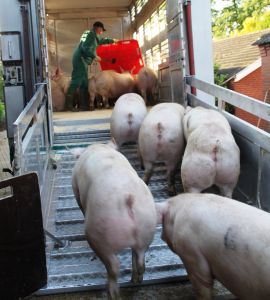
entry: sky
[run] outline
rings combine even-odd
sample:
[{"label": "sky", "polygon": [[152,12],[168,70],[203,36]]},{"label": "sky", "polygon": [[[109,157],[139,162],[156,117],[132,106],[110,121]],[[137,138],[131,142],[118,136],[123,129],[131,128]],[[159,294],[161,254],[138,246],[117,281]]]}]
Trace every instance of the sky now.
[{"label": "sky", "polygon": [[215,9],[220,10],[228,4],[226,1],[218,0],[216,0],[216,3],[214,7]]}]

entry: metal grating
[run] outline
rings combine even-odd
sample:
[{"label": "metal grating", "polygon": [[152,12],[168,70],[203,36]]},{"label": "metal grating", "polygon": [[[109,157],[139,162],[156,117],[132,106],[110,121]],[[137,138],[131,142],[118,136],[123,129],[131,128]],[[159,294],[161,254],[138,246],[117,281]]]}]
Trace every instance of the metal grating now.
[{"label": "metal grating", "polygon": [[[89,247],[84,236],[84,225],[83,216],[78,206],[74,197],[71,185],[71,173],[75,162],[75,158],[66,147],[76,146],[95,143],[99,142],[104,143],[110,139],[109,130],[94,130],[86,132],[76,132],[56,134],[55,139],[55,152],[57,159],[57,169],[55,175],[51,208],[49,219],[51,221],[48,228],[57,238],[69,241],[66,247],[57,249],[53,247],[53,243],[48,240],[47,246],[48,286],[38,291],[38,294],[42,294],[61,293],[71,291],[76,291],[91,290],[105,288],[107,280],[107,274],[104,266]],[[157,226],[156,232],[152,244],[146,254],[146,269],[143,284],[148,284],[178,281],[187,279],[187,274],[179,257],[172,253],[164,242],[160,239],[161,231],[161,227]],[[158,163],[149,185],[156,202],[164,201],[168,197],[167,193],[166,174],[164,164]],[[120,273],[118,281],[121,286],[134,286],[130,281],[131,277],[131,249],[126,249],[118,255],[120,263]],[[121,152],[125,155],[141,177],[144,173],[140,169],[136,145],[126,145],[121,148]],[[183,190],[180,184],[180,170],[176,179],[178,193]]]}]

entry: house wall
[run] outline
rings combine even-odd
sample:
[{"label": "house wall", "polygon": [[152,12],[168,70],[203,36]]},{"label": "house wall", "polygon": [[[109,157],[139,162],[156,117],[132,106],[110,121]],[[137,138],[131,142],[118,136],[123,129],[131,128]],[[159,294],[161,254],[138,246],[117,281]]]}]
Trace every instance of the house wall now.
[{"label": "house wall", "polygon": [[263,93],[263,97],[267,103],[270,103],[270,45],[259,46],[262,62],[262,78],[263,90],[262,88]]},{"label": "house wall", "polygon": [[[263,101],[264,97],[263,89],[262,70],[262,68],[260,67],[241,80],[236,82],[235,83],[232,79],[229,83],[228,87],[233,90],[240,93],[254,98]],[[236,107],[235,110],[235,115],[240,118],[250,123],[263,129],[267,129],[267,123],[263,120],[259,120],[259,118],[254,115]]]}]

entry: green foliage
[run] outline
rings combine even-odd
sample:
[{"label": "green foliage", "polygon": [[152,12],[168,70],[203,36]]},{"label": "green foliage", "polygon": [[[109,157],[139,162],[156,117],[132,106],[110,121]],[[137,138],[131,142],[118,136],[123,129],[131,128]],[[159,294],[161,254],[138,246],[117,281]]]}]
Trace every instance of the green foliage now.
[{"label": "green foliage", "polygon": [[228,79],[228,74],[222,74],[219,72],[220,68],[221,67],[217,64],[214,64],[214,83],[220,86],[224,86],[224,82]]},{"label": "green foliage", "polygon": [[[212,26],[213,34],[215,38],[237,35],[264,29],[270,28],[270,22],[269,18],[270,14],[270,0],[221,0],[224,4],[224,8],[219,11],[212,9]],[[212,7],[216,2],[216,0],[212,0]]]},{"label": "green foliage", "polygon": [[[228,78],[229,77],[228,74],[221,74],[220,71],[220,66],[217,64],[215,64],[214,67],[214,83],[220,86],[225,87],[226,87],[226,83],[225,82]],[[234,106],[228,103],[225,103],[225,111],[230,112],[228,113],[234,114],[235,108]],[[217,103],[217,98],[216,101]]]},{"label": "green foliage", "polygon": [[4,104],[1,100],[0,102],[0,122],[3,121],[4,117]]}]

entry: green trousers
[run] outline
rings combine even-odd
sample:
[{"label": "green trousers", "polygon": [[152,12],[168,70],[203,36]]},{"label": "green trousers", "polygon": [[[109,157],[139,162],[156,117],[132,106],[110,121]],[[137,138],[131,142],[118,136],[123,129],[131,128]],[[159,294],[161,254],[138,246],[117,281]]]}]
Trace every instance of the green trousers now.
[{"label": "green trousers", "polygon": [[79,98],[83,99],[81,104],[80,102],[80,107],[85,108],[89,107],[88,100],[88,64],[87,64],[82,56],[81,51],[77,48],[76,48],[73,55],[72,64],[73,67],[72,74],[71,82],[67,93],[66,103],[66,107],[71,108],[73,105],[73,96],[79,87],[80,93],[84,96]]}]

